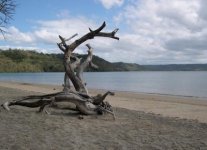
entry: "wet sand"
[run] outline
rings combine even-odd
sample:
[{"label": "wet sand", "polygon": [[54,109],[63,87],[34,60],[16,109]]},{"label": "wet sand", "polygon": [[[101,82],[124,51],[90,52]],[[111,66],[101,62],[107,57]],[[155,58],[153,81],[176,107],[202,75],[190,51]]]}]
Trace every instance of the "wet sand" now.
[{"label": "wet sand", "polygon": [[[8,112],[0,108],[0,150],[9,149],[19,150],[26,149],[44,149],[48,150],[53,149],[85,149],[141,149],[145,150],[158,149],[184,149],[188,150],[195,149],[207,149],[207,128],[206,119],[207,103],[204,98],[186,97],[152,94],[139,93],[121,92],[116,92],[115,97],[108,97],[107,100],[113,105],[117,119],[114,122],[111,115],[97,116],[84,116],[84,119],[80,120],[78,118],[78,114],[72,111],[51,109],[51,115],[37,113],[37,109],[31,109],[15,106]],[[33,94],[49,93],[61,90],[61,86],[45,85],[40,85],[6,82],[0,82],[0,103],[10,100],[16,99],[22,96]],[[93,95],[104,90],[91,90]]]}]

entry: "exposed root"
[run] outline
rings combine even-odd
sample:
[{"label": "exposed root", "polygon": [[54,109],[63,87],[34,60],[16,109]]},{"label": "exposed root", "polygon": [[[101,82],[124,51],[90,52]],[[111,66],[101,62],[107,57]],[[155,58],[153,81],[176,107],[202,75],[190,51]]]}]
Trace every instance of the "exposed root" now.
[{"label": "exposed root", "polygon": [[94,103],[94,98],[90,97],[85,94],[81,94],[78,92],[66,92],[68,93],[60,92],[51,94],[35,96],[35,95],[24,97],[21,99],[16,101],[6,102],[5,103],[1,105],[5,110],[10,111],[10,110],[9,106],[13,106],[16,105],[28,107],[32,108],[36,108],[39,107],[38,113],[39,112],[45,112],[46,114],[50,114],[50,112],[44,108],[58,108],[58,103],[61,102],[67,102],[75,104],[76,108],[70,108],[68,107],[65,109],[78,111],[82,114],[87,115],[94,115],[108,113],[112,114],[115,120],[115,116],[112,109],[111,105],[107,102],[103,102],[103,101],[107,95],[114,95],[114,93],[109,91],[105,93],[106,94],[96,96],[95,101],[96,99],[96,103]]},{"label": "exposed root", "polygon": [[114,120],[116,119],[115,115],[113,111],[109,110],[108,109],[101,106],[98,107],[99,111],[101,111],[101,113],[102,113],[106,112],[112,115]]},{"label": "exposed root", "polygon": [[5,103],[1,105],[5,110],[10,111],[10,110],[9,106],[10,102],[5,102]]}]

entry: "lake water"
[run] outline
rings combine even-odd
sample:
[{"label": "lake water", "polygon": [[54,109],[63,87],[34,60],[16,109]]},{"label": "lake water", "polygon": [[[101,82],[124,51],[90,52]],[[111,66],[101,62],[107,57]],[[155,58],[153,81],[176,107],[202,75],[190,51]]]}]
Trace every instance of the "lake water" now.
[{"label": "lake water", "polygon": [[[144,72],[90,72],[84,73],[84,78],[89,88],[93,88],[110,90],[125,91],[137,92],[154,93],[166,94],[177,95],[190,96],[207,97],[207,72],[200,71],[196,72],[187,71],[183,72],[181,71],[163,72],[159,72],[155,71],[151,72],[150,71]],[[29,83],[52,84],[58,85],[62,85],[63,81],[64,73],[0,73],[0,81],[15,81]]]}]

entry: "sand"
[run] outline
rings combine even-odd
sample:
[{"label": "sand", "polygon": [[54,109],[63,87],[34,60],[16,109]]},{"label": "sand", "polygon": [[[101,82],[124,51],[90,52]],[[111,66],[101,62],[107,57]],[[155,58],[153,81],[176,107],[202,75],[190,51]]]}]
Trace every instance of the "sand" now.
[{"label": "sand", "polygon": [[[85,116],[82,120],[78,119],[78,115],[74,112],[66,110],[51,110],[51,115],[36,113],[37,109],[31,109],[15,106],[10,112],[0,109],[0,149],[12,149],[16,150],[29,149],[45,149],[47,150],[52,149],[56,150],[63,149],[118,149],[164,149],[162,150],[171,149],[203,149],[203,150],[207,149],[207,119],[206,115],[207,111],[207,102],[205,98],[187,97],[153,94],[123,92],[116,92],[115,97],[108,97],[107,100],[113,105],[117,118],[114,122],[110,115],[98,116]],[[61,86],[29,84],[10,82],[0,82],[0,103],[26,95],[56,92],[61,90]],[[99,92],[103,92],[103,90],[90,90],[92,95]]]},{"label": "sand", "polygon": [[[187,119],[192,119],[197,120],[200,122],[207,123],[207,98],[192,97],[176,96],[171,95],[153,94],[141,93],[125,92],[115,91],[116,96],[112,97],[107,97],[107,101],[109,101],[113,106],[118,107],[134,110],[142,111],[150,113],[161,114],[162,116],[173,117],[177,117]],[[59,91],[63,90],[62,89],[62,87],[57,85],[53,85],[33,84],[13,82],[6,82],[0,81],[0,86],[10,88],[18,89],[26,91],[44,93],[51,93]],[[106,91],[104,90],[97,90],[91,89],[89,90],[92,96],[93,95],[100,93],[104,93]]]}]

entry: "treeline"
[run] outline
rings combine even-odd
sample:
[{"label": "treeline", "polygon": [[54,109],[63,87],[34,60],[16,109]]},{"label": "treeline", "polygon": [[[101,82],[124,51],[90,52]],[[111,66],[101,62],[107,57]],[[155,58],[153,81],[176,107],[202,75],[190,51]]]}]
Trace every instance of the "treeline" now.
[{"label": "treeline", "polygon": [[[18,49],[11,49],[7,50],[0,50],[0,72],[62,72],[64,71],[63,60],[63,54],[49,54],[39,53],[35,51],[22,50]],[[105,60],[97,56],[93,56],[93,62],[100,67],[96,70],[89,68],[85,71],[140,71],[207,71],[207,64],[180,64],[158,65],[141,65],[133,63],[126,63],[120,62],[112,63]],[[86,55],[81,55],[75,54],[78,56],[76,57],[80,57],[84,58],[82,60],[86,59]]]},{"label": "treeline", "polygon": [[207,71],[207,64],[170,64],[168,65],[143,65],[143,71]]},{"label": "treeline", "polygon": [[[7,50],[0,50],[0,72],[62,72],[64,71],[63,60],[63,54],[49,54],[39,53],[35,51],[22,50],[18,49],[11,49]],[[135,71],[139,70],[139,65],[135,64],[119,63],[112,63],[105,60],[97,56],[93,56],[93,61],[97,66],[98,64],[99,68],[95,70],[89,67],[87,71]],[[88,56],[84,55],[81,55],[77,54],[76,53],[77,57],[83,57],[82,61],[83,60]]]},{"label": "treeline", "polygon": [[52,54],[48,54],[38,53],[34,51],[28,51],[20,50],[16,49],[14,50],[8,49],[10,50],[0,50],[0,72],[59,72],[63,71],[64,68],[62,64],[62,60],[58,57],[60,55]]}]

